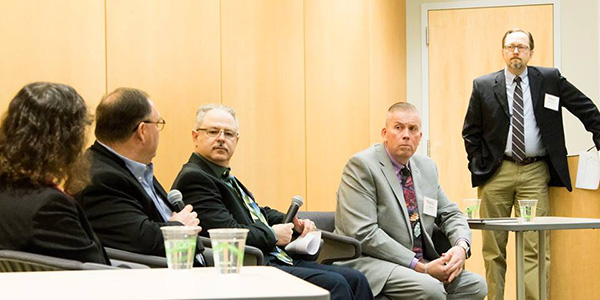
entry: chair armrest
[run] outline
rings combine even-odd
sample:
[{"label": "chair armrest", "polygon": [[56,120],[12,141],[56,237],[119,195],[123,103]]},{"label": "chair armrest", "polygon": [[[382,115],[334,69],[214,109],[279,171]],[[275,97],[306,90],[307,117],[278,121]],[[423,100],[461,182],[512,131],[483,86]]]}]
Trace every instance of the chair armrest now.
[{"label": "chair armrest", "polygon": [[324,240],[322,239],[320,239],[320,244],[318,250],[315,254],[311,255],[309,254],[305,254],[291,253],[288,251],[287,253],[294,259],[299,259],[307,261],[318,261],[318,259],[320,255],[324,245]]},{"label": "chair armrest", "polygon": [[[243,265],[248,266],[255,266],[266,265],[266,263],[263,252],[259,249],[255,247],[246,245],[244,249],[245,254],[244,257]],[[198,237],[206,249],[205,252],[205,257],[207,260],[207,264],[209,259],[206,256],[206,250],[211,250],[211,259],[214,254],[212,251],[212,246],[210,238],[201,236]],[[214,261],[213,263],[208,265],[214,265]]]},{"label": "chair armrest", "polygon": [[[128,261],[124,261],[115,259],[111,259],[110,258],[111,266],[116,267],[122,269],[150,269],[150,267],[144,264],[137,263]],[[84,263],[84,269],[88,270],[89,266]],[[96,269],[93,266],[92,269]]]},{"label": "chair armrest", "polygon": [[165,257],[162,257],[150,255],[146,255],[113,248],[105,247],[106,252],[112,262],[114,260],[130,262],[145,265],[151,268],[167,268],[167,261]]},{"label": "chair armrest", "polygon": [[333,233],[326,231],[322,231],[322,238],[324,242],[318,258],[317,262],[324,264],[332,264],[332,262],[349,260],[357,258],[361,255],[361,247],[360,242],[353,238]]}]

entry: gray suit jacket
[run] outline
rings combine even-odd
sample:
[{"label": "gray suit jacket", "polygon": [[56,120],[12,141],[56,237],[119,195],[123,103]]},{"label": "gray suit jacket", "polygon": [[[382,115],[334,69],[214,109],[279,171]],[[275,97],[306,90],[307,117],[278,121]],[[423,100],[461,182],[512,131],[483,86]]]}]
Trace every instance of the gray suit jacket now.
[{"label": "gray suit jacket", "polygon": [[[345,166],[337,195],[337,207],[335,219],[336,232],[360,240],[362,247],[362,257],[341,264],[358,269],[365,274],[375,294],[380,292],[393,269],[398,266],[408,267],[415,256],[413,250],[413,238],[401,184],[398,179],[383,144],[375,145],[353,156]],[[439,185],[436,165],[431,159],[415,154],[409,161],[419,208],[419,212],[424,232],[424,255],[427,260],[433,260],[441,256],[436,251],[431,238],[435,222],[447,236],[452,246],[460,237],[471,241],[471,234],[466,219],[455,203],[450,202]],[[424,196],[438,201],[436,218],[423,213]]]}]

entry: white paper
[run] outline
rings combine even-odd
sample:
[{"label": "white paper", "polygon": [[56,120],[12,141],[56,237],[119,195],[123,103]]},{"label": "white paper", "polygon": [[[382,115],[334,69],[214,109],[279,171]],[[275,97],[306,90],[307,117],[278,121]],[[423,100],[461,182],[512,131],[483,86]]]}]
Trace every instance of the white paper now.
[{"label": "white paper", "polygon": [[304,254],[313,255],[317,253],[319,249],[321,242],[321,231],[312,231],[307,234],[303,237],[299,237],[285,247],[285,250],[290,253]]},{"label": "white paper", "polygon": [[600,161],[598,151],[593,151],[589,152],[585,151],[581,151],[579,157],[579,161],[576,182],[575,187],[581,189],[587,189],[594,190],[598,189],[600,178]]},{"label": "white paper", "polygon": [[438,201],[435,199],[430,198],[428,197],[424,197],[424,204],[423,213],[430,216],[435,217],[437,217],[437,205]]},{"label": "white paper", "polygon": [[544,103],[544,107],[555,111],[558,111],[559,105],[559,98],[553,95],[549,94],[546,93],[545,96]]}]

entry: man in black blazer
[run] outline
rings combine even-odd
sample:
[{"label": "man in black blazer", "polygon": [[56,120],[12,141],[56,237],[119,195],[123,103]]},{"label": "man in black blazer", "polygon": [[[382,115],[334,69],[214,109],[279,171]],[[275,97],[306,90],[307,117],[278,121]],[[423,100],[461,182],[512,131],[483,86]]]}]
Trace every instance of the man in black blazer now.
[{"label": "man in black blazer", "polygon": [[[146,93],[139,90],[127,88],[120,88],[104,96],[96,111],[96,124],[95,133],[98,140],[86,151],[92,161],[92,183],[76,195],[95,231],[105,246],[143,254],[165,256],[164,241],[160,227],[164,226],[199,225],[197,215],[188,204],[180,213],[173,212],[174,208],[167,200],[167,194],[153,174],[153,165],[151,161],[156,154],[159,138],[159,131],[164,127],[165,122]],[[198,252],[204,250],[200,242]],[[199,255],[199,260],[203,263],[203,258]]]},{"label": "man in black blazer", "polygon": [[282,224],[284,214],[268,207],[259,207],[250,191],[236,178],[230,172],[229,162],[234,153],[239,137],[237,120],[233,109],[219,105],[205,105],[198,109],[196,127],[192,132],[195,150],[176,178],[173,187],[181,191],[185,202],[192,205],[203,224],[202,235],[207,235],[207,230],[214,228],[249,228],[246,244],[262,249],[270,265],[331,291],[331,299],[372,299],[373,297],[367,281],[363,274],[350,268],[324,265],[314,262],[291,258],[282,248],[290,242],[294,230],[303,235],[317,228],[311,220],[300,220],[294,216],[293,223]]},{"label": "man in black blazer", "polygon": [[[462,133],[464,140],[474,187],[478,187],[478,193],[481,200],[481,217],[510,217],[512,206],[520,217],[517,199],[538,199],[537,214],[543,216],[549,214],[548,186],[563,186],[572,191],[567,162],[562,115],[563,106],[576,116],[593,135],[594,144],[600,150],[600,114],[592,101],[563,77],[557,69],[526,66],[534,52],[534,42],[531,33],[520,29],[511,29],[502,38],[502,54],[506,65],[505,69],[475,79]],[[489,285],[488,299],[503,299],[506,254],[507,232],[483,231],[483,253]],[[528,299],[538,299],[537,233],[525,233],[525,270],[526,292]],[[549,263],[549,247],[547,243],[546,259]]]}]

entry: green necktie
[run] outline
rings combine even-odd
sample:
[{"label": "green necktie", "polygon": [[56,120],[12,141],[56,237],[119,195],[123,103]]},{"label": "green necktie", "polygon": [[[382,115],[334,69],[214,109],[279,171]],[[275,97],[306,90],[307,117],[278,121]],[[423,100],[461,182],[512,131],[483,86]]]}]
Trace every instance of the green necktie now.
[{"label": "green necktie", "polygon": [[[270,227],[265,217],[262,213],[259,207],[255,201],[243,191],[236,181],[234,176],[230,174],[227,170],[224,175],[226,176],[226,182],[230,187],[234,189],[240,198],[242,198],[246,207],[249,211],[254,221],[260,220],[264,224],[269,227]],[[283,250],[277,246],[275,246],[275,251],[269,253],[273,255],[280,261],[293,266],[293,259]]]}]

